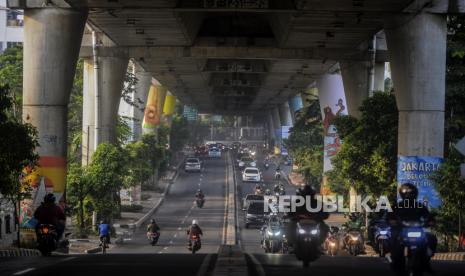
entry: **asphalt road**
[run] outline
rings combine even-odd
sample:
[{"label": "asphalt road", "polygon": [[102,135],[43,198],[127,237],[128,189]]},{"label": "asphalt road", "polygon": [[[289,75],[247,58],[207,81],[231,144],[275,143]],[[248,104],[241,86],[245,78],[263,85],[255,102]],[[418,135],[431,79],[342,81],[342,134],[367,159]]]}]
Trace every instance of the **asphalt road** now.
[{"label": "asphalt road", "polygon": [[[216,261],[218,248],[223,243],[225,210],[226,158],[206,161],[206,169],[200,173],[187,173],[181,172],[177,180],[172,186],[163,204],[154,215],[161,228],[161,237],[158,245],[153,247],[147,242],[144,227],[134,234],[131,239],[109,251],[107,255],[100,254],[42,257],[0,258],[0,275],[100,275],[142,275],[146,274],[163,275],[211,275]],[[361,275],[374,276],[393,275],[386,260],[382,258],[341,256],[332,257],[322,256],[305,270],[293,255],[265,254],[259,244],[260,236],[258,229],[244,229],[243,212],[238,209],[238,241],[247,255],[250,275],[322,275],[326,276],[337,275]],[[189,253],[186,247],[187,239],[185,231],[193,219],[198,220],[204,232],[200,253],[194,255]],[[432,265],[437,275],[465,275],[465,262],[434,261]],[[242,183],[239,170],[236,173],[238,208],[240,208],[243,196],[253,192],[255,183]],[[200,209],[194,205],[194,194],[199,187],[206,193],[206,202],[204,208]],[[274,182],[274,165],[268,170],[263,172],[266,185],[272,190]],[[296,189],[285,182],[286,193],[294,193]],[[262,157],[259,156],[259,167],[263,169]]]}]

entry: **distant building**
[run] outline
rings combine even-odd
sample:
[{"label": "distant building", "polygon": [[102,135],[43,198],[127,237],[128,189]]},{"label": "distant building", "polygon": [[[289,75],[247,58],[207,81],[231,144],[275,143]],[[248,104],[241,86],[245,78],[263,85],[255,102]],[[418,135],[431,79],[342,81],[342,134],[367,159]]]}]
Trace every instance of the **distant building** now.
[{"label": "distant building", "polygon": [[24,16],[22,10],[12,10],[6,7],[6,0],[0,0],[0,52],[3,52],[5,49],[13,47],[18,45],[22,45],[23,41],[23,34]]}]

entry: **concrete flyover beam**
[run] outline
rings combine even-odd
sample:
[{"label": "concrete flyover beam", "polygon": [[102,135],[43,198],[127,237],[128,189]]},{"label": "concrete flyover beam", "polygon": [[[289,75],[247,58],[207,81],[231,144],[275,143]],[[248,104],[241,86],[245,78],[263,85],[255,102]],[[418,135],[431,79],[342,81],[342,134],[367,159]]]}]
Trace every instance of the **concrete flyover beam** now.
[{"label": "concrete flyover beam", "polygon": [[399,111],[398,155],[405,156],[429,156],[442,157],[444,144],[444,119],[445,97],[446,49],[446,40],[447,32],[445,16],[426,13],[421,13],[416,15],[398,17],[386,23],[386,34],[389,51],[392,57],[391,66],[396,98]]},{"label": "concrete flyover beam", "polygon": [[356,117],[360,116],[359,108],[364,100],[369,96],[368,77],[368,68],[366,62],[341,62],[340,64],[342,77],[349,115]]},{"label": "concrete flyover beam", "polygon": [[[112,57],[117,56],[128,56],[137,60],[164,59],[182,59],[186,58],[199,59],[205,59],[209,58],[216,59],[243,59],[266,60],[316,60],[341,61],[345,60],[362,61],[369,61],[371,57],[367,51],[362,51],[351,49],[308,48],[287,48],[267,47],[245,46],[193,46],[189,47],[177,46],[157,46],[143,47],[134,46],[130,47],[99,47],[99,55]],[[80,57],[92,57],[92,47],[88,46],[81,46]],[[385,50],[378,50],[376,58],[377,62],[386,61],[388,58]]]},{"label": "concrete flyover beam", "polygon": [[39,164],[42,168],[41,174],[52,182],[54,192],[59,193],[64,192],[66,181],[67,133],[67,117],[69,97],[72,87],[83,32],[87,16],[87,11],[49,8],[50,9],[25,9],[24,14],[24,36],[23,103],[23,120],[37,128],[39,144],[37,151],[40,156]]}]

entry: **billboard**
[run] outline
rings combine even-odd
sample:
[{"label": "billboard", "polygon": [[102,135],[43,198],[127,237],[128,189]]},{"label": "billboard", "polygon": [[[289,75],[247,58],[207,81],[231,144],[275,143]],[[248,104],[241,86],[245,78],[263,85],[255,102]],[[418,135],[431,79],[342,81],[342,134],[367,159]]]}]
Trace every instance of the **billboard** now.
[{"label": "billboard", "polygon": [[434,187],[434,183],[431,177],[439,168],[444,158],[425,156],[399,156],[397,166],[397,182],[399,186],[405,183],[411,183],[418,187],[419,193],[418,200],[425,202],[431,207],[436,208],[441,205],[441,200],[437,192]]},{"label": "billboard", "polygon": [[161,118],[163,110],[166,94],[167,92],[165,88],[159,85],[152,85],[149,91],[148,99],[147,100],[147,104],[144,113],[143,125],[143,129],[148,130],[153,130],[159,126],[161,122]]}]

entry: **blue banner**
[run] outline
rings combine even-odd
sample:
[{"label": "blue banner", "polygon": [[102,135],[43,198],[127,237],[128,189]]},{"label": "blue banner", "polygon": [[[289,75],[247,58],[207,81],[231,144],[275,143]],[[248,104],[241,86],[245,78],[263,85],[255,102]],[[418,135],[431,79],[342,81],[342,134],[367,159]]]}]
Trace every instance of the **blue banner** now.
[{"label": "blue banner", "polygon": [[418,199],[421,200],[426,201],[429,207],[436,208],[441,205],[441,200],[437,192],[434,187],[434,183],[431,177],[438,169],[443,161],[443,158],[438,157],[420,156],[399,156],[397,164],[397,182],[399,186],[405,183],[411,183],[418,187],[419,193]]}]

